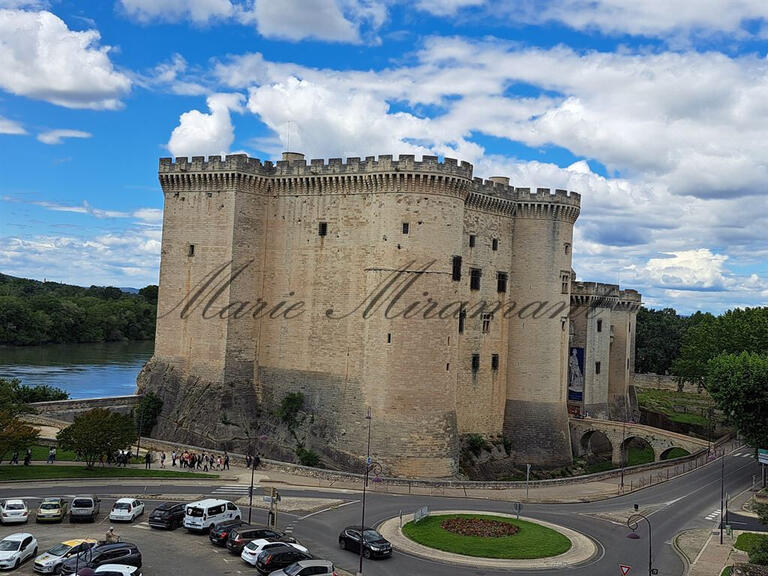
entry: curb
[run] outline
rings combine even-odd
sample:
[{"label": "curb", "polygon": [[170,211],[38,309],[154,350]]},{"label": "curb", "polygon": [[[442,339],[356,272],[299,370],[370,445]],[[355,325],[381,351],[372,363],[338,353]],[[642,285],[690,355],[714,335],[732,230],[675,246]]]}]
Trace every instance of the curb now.
[{"label": "curb", "polygon": [[[556,556],[533,559],[504,559],[473,557],[439,550],[414,542],[403,535],[399,525],[400,517],[393,517],[378,524],[377,529],[392,542],[392,547],[400,553],[443,563],[489,569],[526,570],[560,570],[589,564],[600,555],[602,546],[591,537],[566,527],[542,520],[520,516],[520,520],[537,524],[558,532],[570,540],[571,548],[565,552]],[[439,510],[432,513],[434,515],[458,514],[462,513],[485,514],[514,518],[518,515],[486,511]],[[410,521],[414,515],[410,514],[402,517],[404,522]],[[569,556],[575,556],[572,560]]]},{"label": "curb", "polygon": [[[680,558],[683,564],[683,576],[687,576],[691,566],[691,561],[684,552],[683,552],[678,543],[678,538],[682,535],[691,530],[684,530],[675,535],[672,541],[672,545],[673,549],[677,554]],[[706,541],[705,544],[706,547]]]},{"label": "curb", "polygon": [[193,481],[198,482],[202,481],[211,482],[220,482],[237,481],[237,477],[231,478],[195,478],[173,477],[119,476],[110,476],[101,478],[85,477],[50,478],[46,479],[30,479],[8,480],[0,480],[0,485],[27,483],[32,483],[65,482],[72,481],[81,482],[85,481],[96,482],[108,482],[112,480],[159,481],[159,482],[180,481]]}]

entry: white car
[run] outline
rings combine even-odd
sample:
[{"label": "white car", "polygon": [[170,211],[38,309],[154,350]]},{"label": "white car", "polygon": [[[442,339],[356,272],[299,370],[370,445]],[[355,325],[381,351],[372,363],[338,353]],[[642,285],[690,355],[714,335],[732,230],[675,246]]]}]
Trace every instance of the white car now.
[{"label": "white car", "polygon": [[119,564],[104,564],[95,569],[95,574],[103,576],[142,576],[140,568],[134,566]]},{"label": "white car", "polygon": [[14,533],[0,540],[0,569],[16,568],[27,559],[37,555],[38,547],[37,541],[31,534],[25,533]]},{"label": "white car", "polygon": [[283,547],[287,545],[295,548],[305,553],[309,552],[308,548],[296,543],[290,543],[265,539],[257,539],[259,540],[254,540],[245,545],[241,553],[241,558],[247,563],[253,566],[256,566],[256,561],[261,552],[276,547]]},{"label": "white car", "polygon": [[2,524],[19,523],[27,523],[29,516],[29,510],[25,502],[20,499],[11,499],[0,502],[0,520]]},{"label": "white car", "polygon": [[131,498],[120,498],[115,503],[109,515],[110,520],[131,522],[137,517],[144,513],[144,503],[139,500]]},{"label": "white car", "polygon": [[54,574],[58,572],[61,565],[65,560],[90,548],[98,542],[93,539],[76,539],[62,542],[53,546],[47,551],[36,557],[33,568],[36,572],[46,574]]}]

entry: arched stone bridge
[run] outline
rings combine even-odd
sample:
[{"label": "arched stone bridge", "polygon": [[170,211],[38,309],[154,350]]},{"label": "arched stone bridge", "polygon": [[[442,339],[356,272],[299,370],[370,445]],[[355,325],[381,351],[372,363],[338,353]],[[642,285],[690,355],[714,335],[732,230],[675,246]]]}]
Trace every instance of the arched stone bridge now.
[{"label": "arched stone bridge", "polygon": [[662,460],[665,454],[673,448],[681,448],[691,453],[707,448],[708,441],[649,426],[630,422],[625,423],[621,422],[588,418],[579,419],[571,418],[569,422],[574,455],[581,456],[590,453],[606,452],[610,449],[612,463],[619,465],[626,461],[625,456],[626,449],[630,441],[636,438],[642,439],[654,450],[654,461]]}]

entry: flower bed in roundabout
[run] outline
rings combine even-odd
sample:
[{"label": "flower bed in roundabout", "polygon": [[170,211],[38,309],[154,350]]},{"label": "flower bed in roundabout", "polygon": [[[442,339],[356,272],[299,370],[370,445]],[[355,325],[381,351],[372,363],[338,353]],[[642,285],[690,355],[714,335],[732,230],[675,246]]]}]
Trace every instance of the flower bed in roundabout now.
[{"label": "flower bed in roundabout", "polygon": [[508,559],[532,559],[556,556],[567,552],[572,546],[570,539],[554,530],[539,524],[507,517],[484,514],[441,514],[428,516],[417,523],[409,522],[402,527],[402,532],[407,538],[424,546],[461,555],[487,558]]}]

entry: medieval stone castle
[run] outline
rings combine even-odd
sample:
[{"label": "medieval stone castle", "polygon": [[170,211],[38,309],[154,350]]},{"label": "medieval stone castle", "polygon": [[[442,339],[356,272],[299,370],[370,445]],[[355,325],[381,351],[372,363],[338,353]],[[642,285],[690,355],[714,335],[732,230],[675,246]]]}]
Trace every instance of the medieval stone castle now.
[{"label": "medieval stone castle", "polygon": [[512,462],[557,466],[572,461],[568,414],[624,419],[629,409],[638,293],[611,285],[576,282],[571,266],[573,227],[580,210],[580,195],[562,190],[514,188],[506,178],[474,179],[470,163],[424,155],[420,162],[408,155],[306,161],[301,153],[284,153],[282,162],[262,162],[245,155],[160,159],[159,176],[165,198],[155,355],[139,376],[139,390],[156,392],[165,402],[156,435],[199,445],[255,446],[268,453],[270,438],[258,424],[291,393],[301,392],[313,426],[308,445],[339,467],[358,467],[365,454],[370,423],[372,456],[394,475],[444,477],[456,474],[461,434],[504,437]]}]

